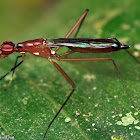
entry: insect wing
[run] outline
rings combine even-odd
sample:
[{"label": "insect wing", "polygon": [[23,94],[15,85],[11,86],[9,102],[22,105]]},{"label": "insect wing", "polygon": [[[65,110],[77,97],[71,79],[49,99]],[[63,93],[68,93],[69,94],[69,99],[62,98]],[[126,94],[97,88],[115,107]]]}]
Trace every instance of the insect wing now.
[{"label": "insect wing", "polygon": [[115,42],[109,39],[97,39],[81,38],[54,38],[50,39],[46,39],[48,40],[46,41],[48,46],[55,47],[73,47],[88,48],[86,47],[91,48],[107,48],[113,45]]}]

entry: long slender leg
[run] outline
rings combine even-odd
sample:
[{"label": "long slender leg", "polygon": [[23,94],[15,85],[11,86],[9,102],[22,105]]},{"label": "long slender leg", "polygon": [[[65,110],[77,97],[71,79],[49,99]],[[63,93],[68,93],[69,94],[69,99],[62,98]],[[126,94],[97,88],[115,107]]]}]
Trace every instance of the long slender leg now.
[{"label": "long slender leg", "polygon": [[80,23],[83,22],[83,21],[89,10],[87,9],[86,9],[79,19],[77,21],[75,24],[69,31],[65,36],[64,38],[69,38],[70,36]]},{"label": "long slender leg", "polygon": [[[7,89],[10,85],[13,79],[13,76],[15,72],[15,68],[12,72],[11,78],[7,86],[6,91]],[[14,67],[17,65],[18,59],[22,57],[23,56],[17,56]]]},{"label": "long slender leg", "polygon": [[8,72],[3,76],[0,78],[1,81],[4,77],[5,77],[11,72],[13,71],[24,62],[24,60],[25,54],[22,54],[22,61],[20,62],[16,65]]},{"label": "long slender leg", "polygon": [[57,69],[67,80],[71,85],[73,88],[76,88],[75,84],[73,82],[69,77],[64,71],[57,63],[52,61],[52,63]]},{"label": "long slender leg", "polygon": [[[82,26],[84,21],[87,14],[86,14],[82,20],[74,36],[74,38],[76,38]],[[89,11],[87,8],[87,13]]]},{"label": "long slender leg", "polygon": [[125,90],[127,93],[132,104],[136,111],[138,111],[140,113],[136,107],[131,97],[129,92],[128,91],[124,82],[121,76],[119,71],[115,62],[112,58],[79,58],[81,59],[75,58],[77,59],[58,59],[56,60],[63,61],[104,61],[111,60],[113,62],[116,72],[117,72],[122,84],[124,85],[122,86],[126,89]]},{"label": "long slender leg", "polygon": [[112,39],[113,40],[114,39],[115,40],[121,45],[120,41],[116,38],[114,37],[110,37],[107,39]]},{"label": "long slender leg", "polygon": [[74,53],[74,51],[69,51],[67,52],[62,54],[57,57],[60,57],[66,56],[73,53]]},{"label": "long slender leg", "polygon": [[[72,34],[77,27],[80,24],[80,27],[78,28],[77,33],[78,33],[82,24],[84,19],[85,19],[85,17],[89,10],[87,8],[81,16],[74,25],[68,32],[65,36],[64,38],[69,38],[70,36]],[[57,49],[55,49],[55,52],[57,52],[60,48],[59,46]],[[80,23],[81,23],[81,24]]]},{"label": "long slender leg", "polygon": [[73,89],[72,90],[67,98],[61,107],[52,120],[48,126],[48,127],[44,135],[43,140],[44,140],[49,129],[52,124],[63,108],[71,96],[75,90],[76,86],[75,85],[71,79],[69,77],[63,70],[56,62],[51,61],[51,62],[56,68],[66,79],[71,85]]},{"label": "long slender leg", "polygon": [[140,61],[127,50],[124,50],[131,56],[136,60],[134,61],[137,61],[140,65]]}]

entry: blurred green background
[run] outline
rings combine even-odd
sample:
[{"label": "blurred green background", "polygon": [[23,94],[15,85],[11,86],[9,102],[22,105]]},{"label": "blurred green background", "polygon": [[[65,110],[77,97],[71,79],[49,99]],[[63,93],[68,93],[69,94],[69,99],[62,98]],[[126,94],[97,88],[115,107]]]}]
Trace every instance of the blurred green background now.
[{"label": "blurred green background", "polygon": [[[130,51],[140,60],[139,54],[140,34],[140,8],[139,10],[140,0],[120,0],[114,1],[110,0],[106,1],[102,0],[72,0],[68,1],[64,0],[57,1],[53,0],[24,0],[20,1],[16,0],[0,0],[0,43],[9,40],[15,43],[37,38],[47,37],[51,38],[56,37],[64,37],[68,31],[87,7],[90,10],[78,35],[78,37],[94,38],[105,38],[113,36],[117,38],[123,43],[131,46]],[[131,107],[131,103],[116,73],[112,62],[57,62],[62,67],[75,83],[77,87],[76,91],[51,127],[47,135],[49,140],[107,140],[115,138],[119,139],[138,140],[140,139],[139,132],[140,127],[139,116],[135,110]],[[8,83],[10,75],[3,79],[0,83],[0,135],[10,135],[14,136],[16,140],[38,140],[42,139],[48,125],[68,95],[71,90],[71,86],[68,83],[54,67],[44,58],[35,57],[31,54],[27,54],[24,62],[20,67],[16,69],[14,80],[8,90],[4,92],[4,89]],[[106,54],[83,54],[77,53],[67,56],[73,58],[104,57],[113,57],[121,73],[123,79],[126,84],[129,91],[136,106],[140,111],[140,97],[139,93],[140,89],[140,65],[123,50],[118,52]],[[15,62],[16,57],[19,53],[14,53],[0,61],[0,75],[2,76],[12,68]],[[62,49],[60,53],[67,51],[67,49]],[[89,112],[92,115],[88,117],[83,115],[88,115]],[[76,116],[76,112],[81,115]],[[65,121],[69,119],[69,123]]]}]

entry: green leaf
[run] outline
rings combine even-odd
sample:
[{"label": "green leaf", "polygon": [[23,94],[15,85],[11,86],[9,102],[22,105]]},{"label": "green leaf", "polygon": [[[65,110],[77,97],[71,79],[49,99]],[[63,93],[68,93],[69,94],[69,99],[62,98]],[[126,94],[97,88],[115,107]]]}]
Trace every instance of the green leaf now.
[{"label": "green leaf", "polygon": [[[22,2],[17,0],[9,1],[0,1],[0,14],[1,18],[0,27],[1,34],[0,32],[1,43],[7,40],[11,40],[15,43],[38,38],[57,38],[64,37],[69,30],[74,24],[86,8],[91,9],[86,17],[78,36],[78,37],[89,38],[107,38],[113,36],[120,40],[122,44],[127,44],[131,46],[130,51],[133,54],[140,60],[140,53],[138,47],[140,43],[140,20],[139,18],[140,12],[139,8],[140,2],[139,0],[119,0],[115,1],[109,0],[106,2],[102,0],[89,0],[83,1],[77,0],[63,1],[48,3],[43,0],[34,2],[26,1]],[[134,120],[139,120],[139,114],[134,116],[133,115],[136,111],[132,106],[128,96],[111,61],[93,62],[57,62],[75,83],[77,87],[74,93],[54,122],[47,133],[47,139],[52,140],[65,140],[69,139],[74,140],[90,140],[94,139],[101,140],[109,140],[112,136],[116,138],[140,139],[139,135],[138,126]],[[10,135],[14,136],[16,140],[31,139],[38,140],[43,139],[43,136],[49,124],[69,94],[72,89],[67,81],[55,68],[55,67],[44,58],[36,57],[28,53],[25,58],[25,62],[15,70],[16,75],[7,91],[4,91],[11,77],[9,77],[0,81],[0,135]],[[121,51],[105,54],[89,54],[75,53],[68,56],[67,58],[91,58],[106,57],[113,58],[120,72],[124,82],[138,110],[140,110],[140,70],[140,65],[122,49]],[[0,60],[0,76],[2,76],[10,70],[14,65],[17,56],[22,55],[16,52],[5,58]],[[116,124],[122,117],[128,117],[129,115],[129,126],[128,123],[128,118],[127,119],[125,126]],[[69,49],[60,49],[59,54],[65,53]],[[65,122],[65,118],[69,118],[72,120],[68,123]],[[133,112],[128,115],[125,114],[129,112]],[[83,115],[89,113],[93,115]],[[75,112],[79,113],[78,117]],[[131,124],[131,130],[129,128]]]}]

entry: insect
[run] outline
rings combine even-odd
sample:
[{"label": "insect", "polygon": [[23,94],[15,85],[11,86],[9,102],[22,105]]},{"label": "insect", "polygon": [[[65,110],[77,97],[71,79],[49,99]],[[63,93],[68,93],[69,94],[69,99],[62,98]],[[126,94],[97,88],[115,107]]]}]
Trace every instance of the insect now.
[{"label": "insect", "polygon": [[[119,77],[123,86],[129,97],[131,102],[135,109],[139,112],[135,106],[131,97],[125,85],[115,62],[112,58],[107,57],[99,58],[63,58],[61,57],[67,56],[71,54],[76,52],[83,53],[107,53],[121,50],[123,49],[129,54],[140,64],[140,62],[127,50],[131,47],[130,46],[121,44],[118,39],[114,37],[106,38],[76,38],[77,35],[88,12],[87,8],[84,12],[74,25],[68,32],[65,36],[64,38],[45,38],[30,40],[20,43],[18,43],[15,47],[15,44],[11,41],[4,41],[0,48],[0,58],[2,59],[8,56],[14,52],[17,52],[22,54],[23,55],[18,56],[16,60],[15,65],[12,69],[3,76],[0,79],[1,80],[5,77],[11,72],[12,72],[11,78],[7,86],[7,88],[9,87],[13,79],[13,76],[16,68],[20,66],[24,61],[25,57],[25,54],[28,52],[36,56],[41,57],[47,58],[49,62],[62,74],[72,87],[72,90],[63,104],[59,110],[50,123],[44,135],[43,140],[44,140],[49,129],[52,124],[62,109],[70,98],[74,92],[76,88],[76,85],[60,66],[54,61],[54,59],[60,61],[112,61],[112,62]],[[69,51],[60,55],[57,54],[58,51],[64,47],[68,47]],[[69,38],[76,28],[78,28],[77,30],[74,38]],[[22,60],[18,63],[18,58],[22,58]]]}]

